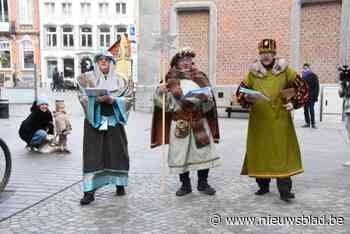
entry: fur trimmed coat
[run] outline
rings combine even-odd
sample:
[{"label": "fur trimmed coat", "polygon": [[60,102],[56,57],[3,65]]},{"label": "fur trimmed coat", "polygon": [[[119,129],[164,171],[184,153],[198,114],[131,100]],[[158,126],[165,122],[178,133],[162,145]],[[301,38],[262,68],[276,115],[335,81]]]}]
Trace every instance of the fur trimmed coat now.
[{"label": "fur trimmed coat", "polygon": [[[296,109],[303,106],[308,99],[308,89],[304,80],[293,70],[288,65],[287,60],[276,58],[272,69],[266,69],[262,64],[260,60],[256,60],[250,68],[249,72],[237,90],[236,95],[239,103],[245,108],[250,108],[246,153],[241,173],[243,175],[259,178],[283,178],[295,175],[303,172],[303,168],[301,160],[301,155],[297,138],[291,114],[285,109],[284,104],[290,101]],[[240,91],[240,86],[261,92],[271,101],[259,100],[254,103],[248,102]],[[288,89],[293,91],[287,100],[283,95],[284,91]]]},{"label": "fur trimmed coat", "polygon": [[[214,143],[218,143],[219,139],[219,130],[215,100],[213,94],[208,95],[202,93],[194,98],[186,95],[189,91],[201,88],[209,88],[210,84],[206,75],[202,72],[194,68],[192,70],[184,72],[174,67],[171,68],[166,76],[169,92],[163,94],[157,89],[154,96],[154,110],[152,122],[151,143],[151,148],[156,147],[162,144],[162,108],[165,107],[166,116],[165,119],[165,144],[169,143],[168,154],[168,164],[171,173],[178,174],[190,171],[206,169],[216,167],[220,165],[221,161],[216,151]],[[186,136],[180,136],[176,133],[179,129],[179,122],[184,121],[189,125]],[[163,103],[162,95],[165,95],[165,103]],[[201,117],[191,117],[196,115]],[[202,140],[206,139],[205,144]]]}]

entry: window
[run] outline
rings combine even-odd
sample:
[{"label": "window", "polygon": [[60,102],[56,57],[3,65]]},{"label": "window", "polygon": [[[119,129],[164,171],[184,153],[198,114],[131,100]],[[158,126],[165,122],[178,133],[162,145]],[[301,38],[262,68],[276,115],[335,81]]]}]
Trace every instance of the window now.
[{"label": "window", "polygon": [[33,25],[34,20],[33,19],[33,0],[17,0],[18,12],[18,20],[21,25]]},{"label": "window", "polygon": [[108,14],[108,8],[109,4],[107,3],[99,3],[99,14],[103,16],[107,16]]},{"label": "window", "polygon": [[91,3],[87,2],[82,2],[81,5],[81,9],[82,15],[86,17],[91,15]]},{"label": "window", "polygon": [[34,67],[34,50],[31,41],[27,40],[23,41],[22,40],[21,47],[22,45],[23,63],[23,68],[26,69],[33,69]]},{"label": "window", "polygon": [[9,21],[8,16],[8,5],[7,0],[0,0],[0,22],[7,22]]},{"label": "window", "polygon": [[116,14],[119,15],[126,15],[126,2],[120,2],[116,3]]},{"label": "window", "polygon": [[126,33],[127,33],[127,26],[123,25],[119,25],[118,27],[117,25],[116,32],[116,41],[117,39],[118,41],[121,36],[122,35]]},{"label": "window", "polygon": [[81,47],[88,48],[88,47],[92,47],[92,28],[90,27],[82,27],[81,30]]},{"label": "window", "polygon": [[100,45],[101,47],[105,47],[105,48],[109,47],[111,42],[110,27],[106,26],[101,26],[99,30],[100,30],[99,35],[100,41]]},{"label": "window", "polygon": [[10,47],[10,43],[7,41],[0,41],[0,68],[11,68],[11,58]]},{"label": "window", "polygon": [[46,30],[46,46],[49,47],[56,47],[57,45],[57,31],[56,27],[47,27]]},{"label": "window", "polygon": [[69,26],[65,26],[62,31],[63,33],[63,47],[67,48],[69,47],[73,47],[74,45],[74,38],[73,27]]},{"label": "window", "polygon": [[72,16],[72,3],[66,2],[67,3],[62,3],[62,12],[64,16]]},{"label": "window", "polygon": [[46,2],[45,5],[45,9],[47,13],[48,14],[53,15],[55,12],[55,3],[53,2]]}]

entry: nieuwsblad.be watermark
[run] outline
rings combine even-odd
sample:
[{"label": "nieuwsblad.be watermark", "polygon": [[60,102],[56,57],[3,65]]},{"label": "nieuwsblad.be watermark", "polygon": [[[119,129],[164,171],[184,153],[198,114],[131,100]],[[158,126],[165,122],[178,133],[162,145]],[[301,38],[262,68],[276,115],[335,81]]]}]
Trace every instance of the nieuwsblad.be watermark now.
[{"label": "nieuwsblad.be watermark", "polygon": [[332,215],[327,215],[315,216],[311,215],[291,216],[275,216],[271,215],[263,216],[226,216],[217,213],[210,215],[209,220],[210,224],[215,227],[219,225],[232,225],[230,226],[239,225],[294,225],[298,226],[319,225],[328,225],[332,226],[340,225],[344,225],[345,220],[344,217],[331,214]]}]

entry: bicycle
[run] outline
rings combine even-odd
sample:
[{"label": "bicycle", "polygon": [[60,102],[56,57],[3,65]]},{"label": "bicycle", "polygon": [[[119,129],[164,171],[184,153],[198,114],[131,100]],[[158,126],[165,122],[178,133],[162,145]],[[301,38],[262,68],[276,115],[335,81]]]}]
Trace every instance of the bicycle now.
[{"label": "bicycle", "polygon": [[9,180],[11,172],[11,156],[10,151],[8,147],[4,141],[0,138],[0,192],[2,192],[5,188]]}]

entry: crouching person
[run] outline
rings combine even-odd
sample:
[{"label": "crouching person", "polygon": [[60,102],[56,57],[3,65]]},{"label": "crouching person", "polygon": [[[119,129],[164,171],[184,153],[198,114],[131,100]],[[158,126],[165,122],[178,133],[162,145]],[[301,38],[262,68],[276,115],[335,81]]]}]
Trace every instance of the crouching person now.
[{"label": "crouching person", "polygon": [[27,147],[29,150],[38,151],[47,143],[49,139],[48,135],[54,135],[53,119],[51,111],[49,109],[49,103],[47,97],[41,97],[33,102],[30,115],[21,123],[19,131],[20,138],[27,143]]}]

